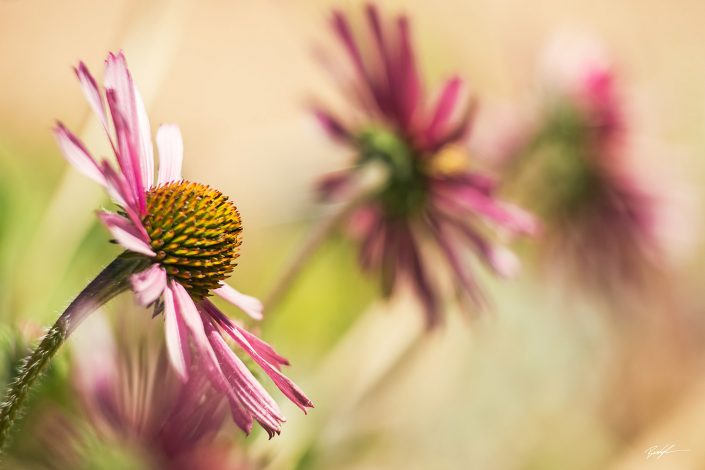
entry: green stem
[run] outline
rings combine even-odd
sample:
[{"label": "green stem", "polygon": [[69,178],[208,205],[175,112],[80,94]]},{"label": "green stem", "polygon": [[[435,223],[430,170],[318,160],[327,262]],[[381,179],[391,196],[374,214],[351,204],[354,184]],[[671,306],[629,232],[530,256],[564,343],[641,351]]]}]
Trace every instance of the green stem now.
[{"label": "green stem", "polygon": [[359,170],[360,174],[346,201],[336,208],[335,212],[323,220],[311,230],[306,239],[301,244],[298,251],[293,255],[265,298],[264,305],[266,310],[271,311],[280,303],[293,286],[299,275],[312,256],[328,237],[351,213],[368,199],[370,195],[378,191],[388,181],[388,171],[381,165],[374,163],[369,163]]},{"label": "green stem", "polygon": [[68,307],[49,330],[35,349],[22,362],[15,377],[11,380],[6,392],[4,401],[0,405],[0,451],[4,448],[10,435],[10,431],[17,420],[18,414],[32,387],[70,333],[92,312],[112,298],[129,287],[129,276],[146,266],[147,262],[146,258],[137,257],[127,254],[123,254],[113,261],[92,281],[85,288]]}]

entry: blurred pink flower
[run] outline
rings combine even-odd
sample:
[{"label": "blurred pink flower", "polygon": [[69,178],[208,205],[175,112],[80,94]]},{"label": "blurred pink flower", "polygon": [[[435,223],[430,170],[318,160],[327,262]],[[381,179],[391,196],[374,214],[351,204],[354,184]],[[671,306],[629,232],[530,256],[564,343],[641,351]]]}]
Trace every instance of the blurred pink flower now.
[{"label": "blurred pink flower", "polygon": [[[141,454],[145,454],[155,467],[173,469],[206,468],[231,469],[228,449],[213,442],[226,414],[226,405],[223,395],[212,388],[204,371],[195,366],[191,367],[188,379],[183,383],[168,366],[162,347],[156,348],[144,343],[147,335],[125,334],[126,330],[115,339],[106,322],[99,317],[94,317],[90,333],[74,337],[74,386],[82,403],[85,416],[99,437],[114,445],[138,446]],[[141,354],[133,353],[137,348]]]},{"label": "blurred pink flower", "polygon": [[[411,43],[408,18],[402,15],[385,25],[375,5],[368,5],[365,12],[369,31],[356,38],[346,15],[338,11],[332,14],[332,26],[350,64],[329,64],[353,107],[343,117],[321,106],[316,107],[315,114],[329,135],[355,152],[354,167],[326,177],[319,186],[324,200],[345,201],[362,178],[363,168],[375,165],[384,169],[386,179],[380,189],[368,196],[349,218],[352,233],[360,242],[360,262],[365,270],[380,272],[385,295],[391,295],[402,281],[409,284],[423,305],[428,327],[436,326],[441,319],[442,301],[435,270],[439,260],[451,274],[456,290],[475,307],[483,305],[484,299],[469,266],[468,252],[472,252],[493,271],[502,276],[511,276],[518,270],[519,262],[509,250],[495,245],[488,239],[484,225],[506,230],[513,234],[529,234],[535,231],[535,221],[523,210],[494,198],[495,182],[483,175],[467,171],[467,152],[463,145],[470,128],[474,106],[463,96],[464,83],[456,76],[445,83],[434,100],[426,95]],[[442,256],[428,255],[422,247],[426,242]]]},{"label": "blurred pink flower", "polygon": [[118,162],[118,171],[107,160],[97,161],[77,138],[60,123],[55,128],[56,137],[65,156],[77,169],[103,186],[120,208],[117,212],[100,211],[98,215],[117,242],[127,250],[127,254],[144,260],[145,269],[131,276],[131,284],[138,300],[144,306],[154,305],[157,312],[163,311],[169,359],[179,377],[186,382],[192,369],[191,344],[196,349],[198,362],[215,388],[228,398],[234,420],[245,432],[250,433],[254,418],[271,436],[280,432],[280,423],[284,421],[277,405],[241,360],[230,348],[223,337],[224,332],[262,368],[284,394],[304,411],[313,405],[295,384],[280,372],[281,366],[289,363],[267,344],[226,317],[206,296],[215,293],[256,319],[261,318],[262,305],[257,299],[242,294],[223,282],[231,272],[241,244],[241,221],[235,206],[221,193],[204,185],[183,180],[181,174],[183,143],[178,126],[166,124],[159,127],[156,137],[160,160],[156,183],[150,125],[144,105],[130,75],[124,55],[120,53],[107,57],[104,84],[109,113],[105,110],[103,94],[84,64],[80,63],[76,72],[88,102],[103,126]]},{"label": "blurred pink flower", "polygon": [[613,294],[626,285],[640,286],[649,266],[659,266],[668,247],[664,231],[680,230],[680,226],[672,225],[672,193],[679,191],[663,173],[656,181],[650,181],[645,171],[644,152],[654,151],[637,145],[636,116],[628,112],[617,71],[599,45],[592,41],[575,42],[564,39],[548,48],[543,64],[542,77],[545,93],[544,108],[532,135],[527,135],[523,146],[518,147],[508,174],[517,178],[515,184],[544,220],[544,250],[553,267],[566,267],[581,286],[596,288],[598,292]]}]

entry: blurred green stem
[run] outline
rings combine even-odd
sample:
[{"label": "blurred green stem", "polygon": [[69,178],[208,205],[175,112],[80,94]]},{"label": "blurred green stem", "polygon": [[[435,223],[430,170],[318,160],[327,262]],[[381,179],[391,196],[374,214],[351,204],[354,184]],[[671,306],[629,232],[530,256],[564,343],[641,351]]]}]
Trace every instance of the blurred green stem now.
[{"label": "blurred green stem", "polygon": [[347,196],[346,200],[330,215],[313,228],[306,239],[301,245],[300,249],[294,254],[266,297],[264,303],[265,310],[273,310],[293,286],[298,276],[317,249],[322,245],[325,240],[348,216],[374,193],[378,191],[387,181],[388,172],[381,165],[374,163],[368,163],[361,168],[354,187]]},{"label": "blurred green stem", "polygon": [[122,254],[105,268],[76,298],[52,326],[36,348],[22,362],[15,377],[11,380],[5,394],[5,398],[0,407],[0,450],[4,449],[13,426],[17,420],[18,414],[32,387],[65,340],[88,315],[115,296],[129,287],[129,276],[145,266],[146,259],[127,254]]}]

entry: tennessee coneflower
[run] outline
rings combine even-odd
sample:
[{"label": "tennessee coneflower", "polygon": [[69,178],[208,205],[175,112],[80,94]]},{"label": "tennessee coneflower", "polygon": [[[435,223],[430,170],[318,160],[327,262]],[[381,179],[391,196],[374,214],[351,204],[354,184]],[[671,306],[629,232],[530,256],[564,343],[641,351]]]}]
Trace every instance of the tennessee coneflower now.
[{"label": "tennessee coneflower", "polygon": [[304,411],[313,405],[295,384],[280,372],[280,367],[289,363],[269,345],[225,316],[207,297],[216,294],[255,318],[261,318],[262,306],[258,300],[240,293],[223,282],[233,270],[241,242],[242,222],[235,205],[222,193],[205,185],[184,180],[181,175],[183,147],[180,131],[175,125],[161,125],[156,135],[160,164],[155,177],[150,126],[144,105],[130,75],[124,54],[109,54],[106,63],[103,94],[83,62],[75,70],[87,101],[103,126],[118,163],[117,170],[109,161],[95,159],[77,137],[59,123],[54,130],[63,154],[74,167],[104,187],[118,207],[116,212],[100,211],[98,216],[114,238],[126,251],[104,269],[69,306],[29,358],[10,388],[0,411],[0,440],[4,440],[29,387],[64,340],[85,316],[117,294],[131,287],[141,305],[154,307],[155,314],[163,313],[170,363],[182,381],[188,380],[192,361],[197,361],[215,388],[227,398],[235,423],[248,434],[255,420],[272,436],[279,433],[283,418],[277,405],[241,359],[231,349],[223,336],[229,336],[273,381],[284,394]]},{"label": "tennessee coneflower", "polygon": [[384,183],[364,196],[346,218],[352,234],[359,242],[359,260],[364,270],[380,273],[384,294],[389,297],[403,282],[411,287],[423,305],[427,325],[432,328],[442,319],[442,288],[437,281],[436,268],[440,265],[448,272],[458,294],[474,308],[486,303],[469,265],[472,253],[499,276],[511,276],[517,272],[520,263],[510,251],[492,242],[487,230],[498,229],[514,235],[532,234],[536,228],[532,217],[517,207],[498,200],[494,194],[496,183],[487,176],[467,170],[468,153],[464,144],[472,123],[473,105],[464,95],[463,81],[456,76],[448,80],[433,99],[426,95],[411,42],[408,17],[402,15],[389,22],[383,21],[375,5],[368,5],[365,12],[367,30],[356,36],[347,17],[337,10],[332,15],[333,31],[343,50],[348,63],[329,63],[352,106],[345,116],[320,106],[315,107],[315,115],[330,136],[351,150],[355,156],[353,167],[324,178],[320,185],[322,197],[328,201],[347,201],[367,169],[373,165],[384,169]]},{"label": "tennessee coneflower", "polygon": [[[654,150],[639,147],[633,116],[628,112],[619,77],[613,65],[598,45],[592,41],[580,42],[561,41],[548,49],[543,70],[545,98],[532,134],[528,134],[524,146],[519,147],[508,167],[513,186],[526,195],[527,202],[542,217],[545,228],[542,249],[549,266],[571,275],[578,284],[602,293],[613,294],[626,286],[638,287],[651,267],[659,266],[667,249],[669,232],[678,231],[670,199],[673,195],[666,192],[667,178],[662,174],[656,184],[651,184],[644,169],[646,152]],[[672,192],[680,188],[669,187],[667,191]],[[638,164],[636,155],[643,159]]]}]

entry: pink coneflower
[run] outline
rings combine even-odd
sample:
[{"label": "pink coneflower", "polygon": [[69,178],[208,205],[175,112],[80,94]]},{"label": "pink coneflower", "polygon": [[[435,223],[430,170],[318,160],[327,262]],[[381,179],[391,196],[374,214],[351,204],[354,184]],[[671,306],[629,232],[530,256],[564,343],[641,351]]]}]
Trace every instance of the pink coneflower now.
[{"label": "pink coneflower", "polygon": [[543,70],[546,99],[533,135],[528,137],[523,148],[519,148],[509,171],[518,179],[514,182],[542,217],[545,225],[543,250],[552,267],[566,267],[580,285],[595,288],[600,292],[611,293],[629,284],[638,286],[647,272],[646,267],[659,265],[666,250],[663,229],[668,225],[670,230],[679,230],[665,220],[670,209],[666,201],[667,178],[660,178],[658,186],[650,185],[643,170],[644,163],[636,164],[635,156],[643,157],[644,148],[637,147],[633,116],[628,113],[619,78],[614,67],[596,43],[561,42],[560,47],[550,48]]},{"label": "pink coneflower", "polygon": [[[377,165],[385,169],[386,179],[381,188],[369,195],[349,218],[353,234],[360,240],[360,263],[365,270],[380,272],[385,294],[390,295],[402,281],[411,286],[423,304],[428,326],[436,326],[441,318],[442,300],[434,269],[440,263],[452,273],[453,284],[461,296],[476,306],[485,303],[468,263],[467,252],[472,252],[493,271],[502,276],[512,275],[518,270],[518,261],[510,251],[494,244],[488,239],[486,226],[503,229],[513,234],[531,234],[535,228],[532,218],[519,208],[497,200],[494,195],[495,183],[490,178],[466,170],[467,153],[463,144],[472,120],[473,105],[463,95],[463,82],[458,76],[448,80],[433,100],[426,95],[411,43],[408,18],[402,15],[386,24],[374,5],[368,5],[365,12],[368,30],[365,35],[355,36],[346,15],[337,11],[332,14],[332,27],[349,61],[347,69],[331,64],[353,108],[344,118],[322,107],[315,108],[315,114],[330,136],[355,151],[354,167],[325,178],[320,185],[325,200],[347,200],[366,166]],[[426,244],[442,256],[425,251]]]},{"label": "pink coneflower", "polygon": [[277,405],[239,357],[231,350],[224,337],[229,336],[273,381],[284,394],[304,411],[313,405],[295,384],[280,372],[280,367],[289,363],[266,343],[225,316],[208,298],[213,292],[255,318],[261,318],[262,305],[258,300],[240,293],[223,282],[233,270],[241,242],[241,219],[235,206],[222,193],[207,186],[181,179],[183,147],[180,131],[175,125],[163,125],[158,129],[156,138],[160,161],[159,170],[155,177],[150,127],[145,108],[130,75],[124,54],[109,55],[106,61],[104,96],[83,62],[75,70],[89,104],[104,127],[118,163],[117,170],[107,160],[97,161],[79,140],[59,122],[54,130],[65,157],[80,171],[103,186],[118,206],[117,212],[99,211],[98,216],[118,243],[127,250],[102,272],[69,307],[26,363],[3,406],[1,429],[6,432],[31,382],[82,317],[119,292],[131,286],[139,302],[164,314],[167,346],[171,363],[181,380],[188,380],[192,359],[205,371],[214,388],[227,397],[234,421],[248,434],[255,419],[271,436],[279,433],[283,418]]}]

